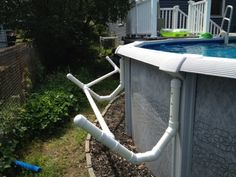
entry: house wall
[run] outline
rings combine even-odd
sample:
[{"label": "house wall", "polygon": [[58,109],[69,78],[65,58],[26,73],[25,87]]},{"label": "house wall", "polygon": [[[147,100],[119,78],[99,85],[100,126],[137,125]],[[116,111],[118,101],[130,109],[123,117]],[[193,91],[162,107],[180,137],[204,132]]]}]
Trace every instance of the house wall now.
[{"label": "house wall", "polygon": [[[168,0],[160,0],[160,6],[161,8],[168,7],[172,7],[176,5],[179,5],[181,10],[183,10],[186,14],[188,10],[188,0],[174,0],[176,1]],[[235,8],[236,8],[236,1],[234,0],[226,0],[226,7],[227,5],[231,5]],[[232,20],[231,28],[230,31],[232,32],[236,32],[236,20]],[[219,18],[212,18],[213,21],[220,25],[221,25],[222,19],[222,18],[217,17]],[[234,10],[233,16],[232,19],[236,19],[236,10]]]},{"label": "house wall", "polygon": [[186,14],[188,10],[188,0],[161,0],[159,1],[160,3],[160,8],[163,8],[172,7],[176,5],[179,5],[181,10],[183,10]]}]

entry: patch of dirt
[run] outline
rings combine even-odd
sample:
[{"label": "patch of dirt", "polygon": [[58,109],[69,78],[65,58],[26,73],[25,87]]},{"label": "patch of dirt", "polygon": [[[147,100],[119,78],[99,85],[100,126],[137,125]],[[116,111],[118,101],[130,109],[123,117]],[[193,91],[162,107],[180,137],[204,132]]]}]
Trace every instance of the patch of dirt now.
[{"label": "patch of dirt", "polygon": [[[93,138],[92,138],[90,142],[90,150],[92,159],[92,163],[95,175],[98,177],[154,177],[152,173],[146,168],[144,164],[139,165],[135,165],[129,162],[118,155],[111,151]],[[131,138],[125,133],[124,116],[124,95],[114,101],[104,117],[110,129],[114,134],[117,140],[119,140],[121,144],[125,146],[130,150],[137,152],[134,143]]]}]

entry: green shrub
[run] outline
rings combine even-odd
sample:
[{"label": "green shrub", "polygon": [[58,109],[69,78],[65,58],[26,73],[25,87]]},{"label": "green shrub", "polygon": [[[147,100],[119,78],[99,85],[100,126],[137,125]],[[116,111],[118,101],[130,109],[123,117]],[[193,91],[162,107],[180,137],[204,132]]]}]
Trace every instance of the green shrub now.
[{"label": "green shrub", "polygon": [[66,117],[67,119],[68,117],[70,112],[74,112],[73,107],[77,100],[71,93],[71,95],[65,92],[57,90],[52,90],[50,91],[46,91],[42,93],[37,94],[33,94],[27,102],[25,106],[25,110],[22,112],[22,116],[24,116],[25,123],[30,130],[29,134],[30,133],[35,136],[35,135],[39,136],[42,133],[46,131],[48,133],[54,130],[58,122],[64,122]]},{"label": "green shrub", "polygon": [[10,108],[8,111],[6,110],[0,112],[0,121],[1,119],[0,128],[0,175],[11,166],[11,164],[13,161],[15,156],[14,153],[16,148],[20,141],[21,140],[25,137],[25,133],[27,129],[22,123],[22,120],[18,114],[15,108]]},{"label": "green shrub", "polygon": [[73,94],[64,91],[58,90],[52,90],[43,92],[32,94],[26,104],[22,107],[14,110],[8,109],[10,111],[0,112],[0,118],[1,122],[0,127],[0,176],[4,171],[10,167],[15,157],[15,151],[19,145],[26,141],[23,139],[31,139],[37,137],[42,137],[43,135],[47,135],[52,134],[59,125],[68,120],[69,116],[76,111],[74,105],[78,105],[78,101]]},{"label": "green shrub", "polygon": [[[84,95],[81,90],[68,80],[65,73],[57,73],[47,77],[43,83],[41,88],[37,89],[35,93],[31,94],[26,103],[22,107],[12,106],[14,107],[9,106],[9,108],[3,111],[2,109],[0,113],[0,176],[3,176],[3,172],[10,168],[13,161],[16,157],[15,151],[25,143],[25,139],[29,140],[36,137],[40,137],[54,133],[56,128],[61,126],[61,124],[69,120],[68,118],[74,116],[74,114],[82,109],[82,107],[87,106],[87,101]],[[89,76],[88,77],[85,71],[83,76],[87,81]]]}]

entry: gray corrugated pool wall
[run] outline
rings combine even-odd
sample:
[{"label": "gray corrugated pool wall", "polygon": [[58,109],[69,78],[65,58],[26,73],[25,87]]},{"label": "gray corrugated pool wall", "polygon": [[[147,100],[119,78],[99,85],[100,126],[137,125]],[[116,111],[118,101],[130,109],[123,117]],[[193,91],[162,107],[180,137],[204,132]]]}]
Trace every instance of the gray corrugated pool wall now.
[{"label": "gray corrugated pool wall", "polygon": [[[177,156],[175,173],[175,177],[233,177],[236,173],[236,79],[231,79],[204,75],[200,75],[185,73],[185,78],[182,82],[180,121],[179,133],[176,139],[177,145],[176,152]],[[171,76],[160,70],[157,67],[125,58],[125,72],[126,112],[126,124],[127,132],[132,136],[139,151],[143,152],[151,149],[158,141],[164,132],[168,124],[169,112],[170,86]],[[170,143],[160,158],[156,161],[146,164],[157,177],[171,177],[172,159],[172,143]]]},{"label": "gray corrugated pool wall", "polygon": [[196,100],[195,113],[193,137],[193,145],[192,166],[191,177],[232,177],[236,176],[236,80],[232,79],[217,77],[198,75],[197,79]]},{"label": "gray corrugated pool wall", "polygon": [[[160,72],[156,67],[149,65],[145,65],[142,63],[131,60],[131,96],[132,132],[133,138],[140,151],[146,151],[151,149],[157,142],[163,134],[168,125],[169,114],[170,82],[171,77],[163,72]],[[170,143],[159,160],[147,164],[149,167],[156,176],[165,177],[169,177],[171,170],[171,145]]]}]

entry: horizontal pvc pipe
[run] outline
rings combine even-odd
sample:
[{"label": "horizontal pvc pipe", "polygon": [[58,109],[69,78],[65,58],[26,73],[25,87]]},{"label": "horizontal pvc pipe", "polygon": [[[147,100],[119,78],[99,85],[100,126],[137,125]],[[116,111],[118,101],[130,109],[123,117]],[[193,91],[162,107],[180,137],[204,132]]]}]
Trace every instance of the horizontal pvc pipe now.
[{"label": "horizontal pvc pipe", "polygon": [[101,96],[94,92],[93,90],[89,89],[89,91],[94,98],[98,101],[107,101],[111,100],[117,96],[117,94],[118,94],[122,91],[124,87],[120,84],[121,85],[117,85],[119,86],[109,95],[105,96]]},{"label": "horizontal pvc pipe", "polygon": [[98,83],[99,82],[100,82],[105,79],[118,72],[120,71],[116,69],[117,70],[111,71],[113,72],[108,73],[105,75],[104,75],[97,79],[85,85],[88,87],[90,87]]},{"label": "horizontal pvc pipe", "polygon": [[173,79],[171,82],[171,86],[170,107],[169,123],[168,127],[162,137],[152,149],[152,150],[142,153],[138,153],[136,154],[129,150],[118,142],[118,141],[112,138],[105,132],[101,130],[90,122],[83,116],[81,115],[77,115],[74,120],[75,124],[79,126],[88,132],[98,140],[113,151],[114,151],[121,156],[129,161],[133,163],[139,163],[151,161],[155,160],[159,157],[163,150],[171,140],[176,134],[178,129],[179,123],[179,111],[180,97],[180,93],[181,81],[177,79]]},{"label": "horizontal pvc pipe", "polygon": [[15,161],[16,166],[18,166],[29,170],[35,172],[41,172],[42,170],[42,168],[28,163],[16,160]]}]

